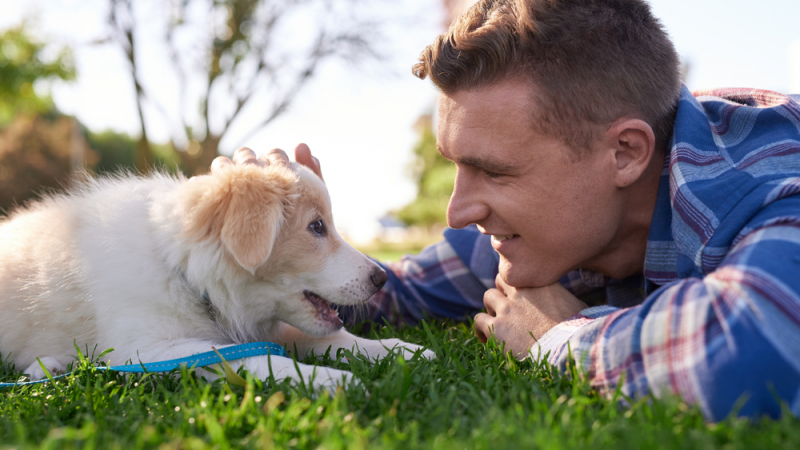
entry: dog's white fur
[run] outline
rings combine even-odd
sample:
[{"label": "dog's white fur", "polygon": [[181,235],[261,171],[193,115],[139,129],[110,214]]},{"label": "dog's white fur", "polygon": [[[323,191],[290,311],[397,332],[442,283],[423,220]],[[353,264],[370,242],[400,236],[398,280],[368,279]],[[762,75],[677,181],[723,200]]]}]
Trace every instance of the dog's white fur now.
[{"label": "dog's white fur", "polygon": [[[298,350],[300,356],[342,348],[353,349],[377,359],[396,347],[408,358],[420,347],[394,339],[379,341],[357,338],[343,329],[324,307],[317,307],[303,294],[310,291],[338,305],[364,304],[381,286],[385,276],[378,266],[343,241],[333,227],[327,190],[319,178],[302,166],[273,165],[269,167],[233,166],[210,175],[188,179],[156,174],[145,178],[129,176],[91,180],[69,194],[53,196],[17,211],[0,224],[0,351],[35,380],[44,376],[36,357],[51,371],[61,372],[75,356],[74,346],[104,349],[113,347],[112,363],[149,362],[181,357],[243,342],[270,341]],[[301,364],[298,371],[290,358],[258,357],[231,362],[234,368],[243,365],[261,380],[269,377],[269,362],[275,379],[290,378],[329,388],[353,378],[349,372]],[[321,219],[326,232],[319,236],[310,225]],[[422,356],[434,357],[427,349]]]}]

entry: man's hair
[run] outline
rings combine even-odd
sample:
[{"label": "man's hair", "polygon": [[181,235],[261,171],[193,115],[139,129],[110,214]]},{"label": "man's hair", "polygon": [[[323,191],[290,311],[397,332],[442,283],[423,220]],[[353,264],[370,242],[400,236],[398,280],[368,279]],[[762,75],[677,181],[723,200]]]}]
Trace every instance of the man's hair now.
[{"label": "man's hair", "polygon": [[482,0],[457,18],[446,33],[441,35],[421,53],[418,63],[413,66],[413,73],[423,80],[427,76],[447,96],[463,90],[481,89],[505,80],[522,80],[532,85],[531,94],[535,106],[531,119],[536,130],[560,139],[581,154],[593,142],[595,130],[624,116],[640,118],[654,129],[656,150],[665,150],[671,137],[681,87],[679,58],[668,36],[644,0]]}]

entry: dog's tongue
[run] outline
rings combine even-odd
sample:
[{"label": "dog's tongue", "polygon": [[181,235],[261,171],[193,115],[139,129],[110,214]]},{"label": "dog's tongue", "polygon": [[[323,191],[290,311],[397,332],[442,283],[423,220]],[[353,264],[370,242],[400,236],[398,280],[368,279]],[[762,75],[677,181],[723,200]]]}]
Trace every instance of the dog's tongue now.
[{"label": "dog's tongue", "polygon": [[329,302],[315,294],[310,292],[305,292],[305,296],[316,308],[320,319],[324,321],[340,327],[343,326],[343,322],[339,317],[337,312],[331,308]]}]

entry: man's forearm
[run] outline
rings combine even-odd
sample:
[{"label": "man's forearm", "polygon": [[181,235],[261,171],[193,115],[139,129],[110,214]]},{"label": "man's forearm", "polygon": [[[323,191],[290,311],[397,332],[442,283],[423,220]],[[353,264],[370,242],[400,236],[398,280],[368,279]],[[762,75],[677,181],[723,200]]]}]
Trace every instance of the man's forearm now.
[{"label": "man's forearm", "polygon": [[497,273],[497,256],[488,242],[489,237],[481,235],[474,227],[460,230],[447,230],[443,240],[424,249],[418,254],[404,256],[400,261],[382,264],[389,278],[383,289],[371,299],[366,314],[345,312],[346,321],[353,322],[359,320],[387,321],[391,323],[415,323],[426,317],[462,319],[473,316],[483,308],[483,294],[489,288],[494,286],[494,279]]}]

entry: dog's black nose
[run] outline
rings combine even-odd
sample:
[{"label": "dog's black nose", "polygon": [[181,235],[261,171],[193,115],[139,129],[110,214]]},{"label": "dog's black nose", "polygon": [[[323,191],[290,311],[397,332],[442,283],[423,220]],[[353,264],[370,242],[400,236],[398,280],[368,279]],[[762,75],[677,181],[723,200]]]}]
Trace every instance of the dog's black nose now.
[{"label": "dog's black nose", "polygon": [[387,275],[385,271],[379,267],[375,267],[371,273],[370,278],[373,283],[378,289],[382,288],[385,284],[387,280]]}]

